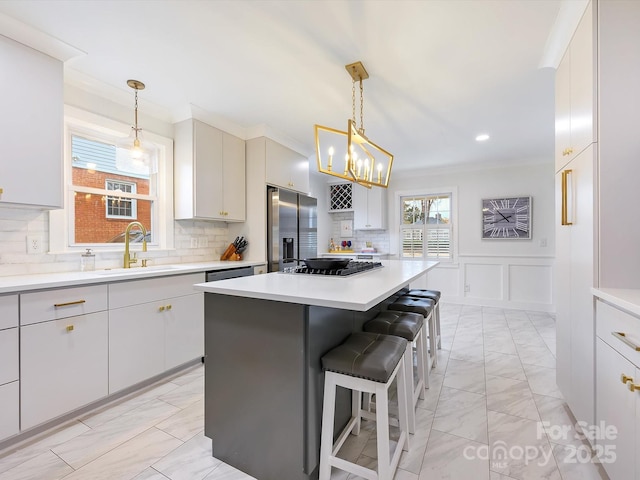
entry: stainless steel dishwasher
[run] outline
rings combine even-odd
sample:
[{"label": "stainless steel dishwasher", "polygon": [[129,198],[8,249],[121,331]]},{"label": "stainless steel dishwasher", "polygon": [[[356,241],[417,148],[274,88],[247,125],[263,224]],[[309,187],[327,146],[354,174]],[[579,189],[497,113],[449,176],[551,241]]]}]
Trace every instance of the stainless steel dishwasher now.
[{"label": "stainless steel dishwasher", "polygon": [[206,273],[206,282],[216,281],[233,278],[246,276],[250,276],[254,274],[254,266],[248,266],[246,267],[232,268],[224,269],[220,270],[210,271]]}]

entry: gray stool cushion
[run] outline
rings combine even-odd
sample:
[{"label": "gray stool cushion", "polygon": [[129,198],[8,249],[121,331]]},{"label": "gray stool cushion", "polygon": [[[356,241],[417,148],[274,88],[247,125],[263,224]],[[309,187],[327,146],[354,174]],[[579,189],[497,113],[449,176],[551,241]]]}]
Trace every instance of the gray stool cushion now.
[{"label": "gray stool cushion", "polygon": [[393,311],[382,311],[373,319],[364,324],[363,331],[368,332],[398,336],[407,340],[413,342],[424,322],[424,317],[417,313]]},{"label": "gray stool cushion", "polygon": [[440,299],[441,293],[440,291],[432,290],[416,289],[412,289],[404,295],[411,296],[421,298],[426,298],[438,300]]},{"label": "gray stool cushion", "polygon": [[388,310],[402,311],[407,312],[419,313],[426,318],[431,312],[435,304],[435,300],[419,298],[407,296],[403,296],[387,306]]},{"label": "gray stool cushion", "polygon": [[403,338],[366,332],[359,332],[351,334],[341,345],[331,350],[321,358],[324,370],[330,371],[371,380],[378,382],[386,383],[405,352],[406,342]]}]

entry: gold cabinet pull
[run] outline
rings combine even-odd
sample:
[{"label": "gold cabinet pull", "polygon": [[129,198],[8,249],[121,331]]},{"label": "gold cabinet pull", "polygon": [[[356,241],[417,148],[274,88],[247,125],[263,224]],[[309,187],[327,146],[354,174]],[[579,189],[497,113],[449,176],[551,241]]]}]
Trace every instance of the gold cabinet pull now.
[{"label": "gold cabinet pull", "polygon": [[627,338],[625,333],[623,332],[611,332],[613,336],[621,341],[636,351],[636,352],[640,352],[640,346],[639,346],[635,344]]},{"label": "gold cabinet pull", "polygon": [[160,313],[161,312],[165,310],[165,306],[160,306],[159,309]]},{"label": "gold cabinet pull", "polygon": [[167,311],[168,310],[171,310],[172,309],[172,305],[170,304],[166,306]]},{"label": "gold cabinet pull", "polygon": [[625,384],[628,382],[633,382],[633,378],[626,375],[627,374],[622,373],[620,377],[622,383]]},{"label": "gold cabinet pull", "polygon": [[571,155],[573,153],[573,149],[569,147],[570,148],[565,148],[562,153],[563,156]]},{"label": "gold cabinet pull", "polygon": [[562,192],[561,199],[561,225],[565,226],[574,224],[568,220],[568,201],[569,197],[568,188],[571,184],[572,174],[572,169],[562,171],[561,176],[561,188]]},{"label": "gold cabinet pull", "polygon": [[0,195],[3,194],[3,188],[0,188]]},{"label": "gold cabinet pull", "polygon": [[82,304],[86,303],[86,300],[79,300],[75,301],[62,303],[54,304],[54,307],[57,308],[74,305]]},{"label": "gold cabinet pull", "polygon": [[633,384],[633,382],[629,383],[628,387],[631,392],[640,391],[640,385]]},{"label": "gold cabinet pull", "polygon": [[65,327],[67,332],[72,332],[74,329],[74,325],[69,325]]}]

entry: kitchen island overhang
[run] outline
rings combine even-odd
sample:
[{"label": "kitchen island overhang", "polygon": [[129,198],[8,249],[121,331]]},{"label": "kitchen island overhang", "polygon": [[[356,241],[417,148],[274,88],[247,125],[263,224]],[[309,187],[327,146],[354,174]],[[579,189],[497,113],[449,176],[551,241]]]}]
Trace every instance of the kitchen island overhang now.
[{"label": "kitchen island overhang", "polygon": [[[384,267],[346,278],[280,273],[238,278],[196,285],[197,290],[205,291],[205,435],[212,439],[212,455],[260,480],[305,480],[317,478],[324,376],[321,365],[321,357],[382,310],[411,283],[436,266],[438,262],[404,261],[383,261]],[[350,393],[344,389],[337,398],[336,421],[338,426],[346,423],[350,416]]]}]

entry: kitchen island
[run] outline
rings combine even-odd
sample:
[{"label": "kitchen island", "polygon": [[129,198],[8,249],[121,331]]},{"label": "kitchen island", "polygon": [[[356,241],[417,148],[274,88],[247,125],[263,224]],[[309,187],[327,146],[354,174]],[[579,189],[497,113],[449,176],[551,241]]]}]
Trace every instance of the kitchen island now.
[{"label": "kitchen island", "polygon": [[[324,377],[321,366],[321,357],[372,318],[416,279],[425,274],[439,262],[383,260],[383,267],[347,277],[278,273],[196,284],[195,288],[205,292],[205,435],[212,439],[212,455],[260,480],[305,480],[318,478],[318,472],[323,386]],[[343,389],[337,399],[336,424],[345,424],[350,416],[350,393]]]}]

